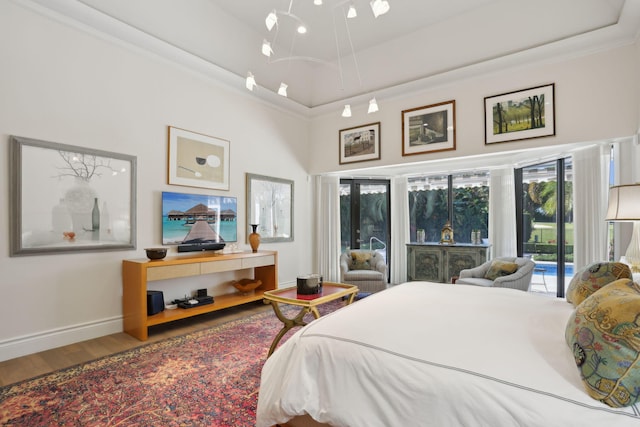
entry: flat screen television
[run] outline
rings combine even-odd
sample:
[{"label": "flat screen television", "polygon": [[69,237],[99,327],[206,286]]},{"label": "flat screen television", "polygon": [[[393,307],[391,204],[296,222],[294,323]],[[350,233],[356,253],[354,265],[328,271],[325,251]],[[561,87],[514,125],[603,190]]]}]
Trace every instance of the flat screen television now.
[{"label": "flat screen television", "polygon": [[235,197],[169,192],[162,192],[162,245],[178,245],[178,252],[208,250],[218,250],[224,248],[226,242],[237,242],[237,201]]}]

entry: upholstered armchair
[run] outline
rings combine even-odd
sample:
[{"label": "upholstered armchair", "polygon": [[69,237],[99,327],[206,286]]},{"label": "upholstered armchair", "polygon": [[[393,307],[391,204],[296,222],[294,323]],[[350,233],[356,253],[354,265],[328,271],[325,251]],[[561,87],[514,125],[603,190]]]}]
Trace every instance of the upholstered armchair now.
[{"label": "upholstered armchair", "polygon": [[387,266],[384,257],[379,252],[373,251],[348,250],[340,255],[340,281],[343,283],[352,284],[358,286],[360,292],[373,293],[387,288]]},{"label": "upholstered armchair", "polygon": [[463,284],[490,287],[495,287],[510,288],[525,291],[529,291],[532,277],[535,265],[533,261],[527,258],[515,257],[500,257],[484,263],[477,267],[470,269],[465,269],[460,271],[456,284]]}]

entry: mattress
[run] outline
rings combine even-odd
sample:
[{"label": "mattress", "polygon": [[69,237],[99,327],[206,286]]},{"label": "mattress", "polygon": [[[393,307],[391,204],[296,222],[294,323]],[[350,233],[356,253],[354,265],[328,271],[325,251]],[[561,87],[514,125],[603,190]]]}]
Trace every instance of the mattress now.
[{"label": "mattress", "polygon": [[565,326],[574,307],[564,300],[508,289],[421,282],[409,282],[372,295],[315,321],[298,331],[269,358],[263,367],[257,413],[257,427],[269,427],[307,414],[315,421],[335,426],[526,426],[531,427],[605,425],[620,427],[640,425],[640,407],[612,408],[589,397],[584,389],[571,352],[564,340]]}]

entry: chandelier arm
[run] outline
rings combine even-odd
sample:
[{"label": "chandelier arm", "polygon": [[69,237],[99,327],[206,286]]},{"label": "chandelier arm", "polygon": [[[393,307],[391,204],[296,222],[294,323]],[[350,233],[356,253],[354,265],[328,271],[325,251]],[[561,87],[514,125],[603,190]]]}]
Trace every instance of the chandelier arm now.
[{"label": "chandelier arm", "polygon": [[340,52],[338,39],[335,18],[335,14],[332,9],[332,16],[334,35],[336,46],[337,57],[339,73],[341,84],[341,90],[344,90],[344,79],[343,74],[341,57]]},{"label": "chandelier arm", "polygon": [[346,14],[346,13],[343,6],[343,17],[346,29],[348,41],[349,41],[350,46],[357,75],[359,82],[361,88],[362,86],[362,81],[360,72],[354,48]]},{"label": "chandelier arm", "polygon": [[[272,46],[276,46],[276,42],[278,38],[279,32],[279,25],[276,25],[276,31],[275,31],[273,39],[271,40],[271,44]],[[268,64],[272,63],[272,56],[274,55],[270,55],[267,60]]]},{"label": "chandelier arm", "polygon": [[273,63],[285,61],[292,61],[297,60],[302,61],[306,61],[318,63],[334,68],[339,68],[336,64],[325,60],[313,57],[305,56],[290,56],[288,57],[284,57],[272,60],[272,64]]}]

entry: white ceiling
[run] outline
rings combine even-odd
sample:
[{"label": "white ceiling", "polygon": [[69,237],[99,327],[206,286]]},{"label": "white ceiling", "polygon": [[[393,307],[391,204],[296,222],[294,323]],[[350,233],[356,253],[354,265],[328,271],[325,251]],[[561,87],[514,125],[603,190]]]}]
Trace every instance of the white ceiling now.
[{"label": "white ceiling", "polygon": [[[471,70],[481,64],[484,71],[513,62],[548,60],[553,57],[578,55],[635,41],[640,27],[640,0],[389,0],[390,12],[374,19],[368,0],[327,0],[319,7],[308,0],[17,0],[34,4],[131,43],[216,76],[220,80],[244,90],[244,78],[250,70],[259,84],[253,95],[278,105],[307,115],[328,110],[354,99],[397,95],[411,88],[411,82],[422,81],[427,88],[430,78],[445,76],[452,71]],[[303,36],[294,36],[293,19],[281,13],[277,30],[269,32],[264,23],[266,15],[273,9],[277,11],[290,11],[308,24],[309,32]],[[259,53],[264,39],[272,42],[274,54],[270,59]],[[275,94],[281,81],[288,84],[288,100]],[[345,15],[350,1],[357,7],[358,17],[348,20]]]},{"label": "white ceiling", "polygon": [[[72,25],[168,59],[245,93],[244,80],[249,70],[256,76],[258,87],[251,95],[282,108],[309,117],[328,112],[334,114],[344,103],[367,102],[372,95],[382,100],[449,80],[527,63],[577,56],[636,42],[640,31],[640,0],[389,0],[390,12],[374,19],[368,0],[323,0],[323,6],[315,6],[312,0],[13,0]],[[484,169],[505,164],[529,164],[533,158],[539,161],[569,154],[581,145],[567,145],[429,162],[429,171],[472,170],[482,163]],[[386,176],[419,174],[424,172],[424,162],[353,170],[359,176]],[[307,24],[309,31],[305,36],[293,36],[292,19],[281,16],[277,33],[268,31],[263,20],[272,9],[292,12]],[[259,53],[263,39],[273,42],[274,55],[269,59]],[[357,7],[358,17],[349,21],[344,16],[350,1]],[[288,99],[275,94],[282,80],[289,84]],[[291,56],[303,58],[294,60],[283,59]]]}]

